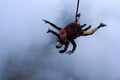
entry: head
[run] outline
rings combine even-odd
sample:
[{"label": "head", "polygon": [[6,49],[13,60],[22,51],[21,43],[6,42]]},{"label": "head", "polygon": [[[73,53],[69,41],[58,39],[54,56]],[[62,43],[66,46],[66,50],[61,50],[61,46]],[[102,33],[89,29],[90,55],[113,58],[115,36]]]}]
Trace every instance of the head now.
[{"label": "head", "polygon": [[66,30],[64,29],[62,29],[59,31],[60,39],[58,37],[57,40],[56,48],[61,48],[63,45],[64,40],[66,40],[67,34]]},{"label": "head", "polygon": [[63,44],[62,43],[58,41],[56,44],[56,48],[61,48]]}]

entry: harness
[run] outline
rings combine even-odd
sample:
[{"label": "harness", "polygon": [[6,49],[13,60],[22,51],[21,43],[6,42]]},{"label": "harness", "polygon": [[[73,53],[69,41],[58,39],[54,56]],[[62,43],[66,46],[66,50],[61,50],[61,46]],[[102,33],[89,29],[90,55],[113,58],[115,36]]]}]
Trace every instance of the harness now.
[{"label": "harness", "polygon": [[65,29],[67,33],[67,37],[72,36],[72,37],[76,37],[77,33],[81,31],[80,26],[79,25],[74,23],[71,23],[64,28]]},{"label": "harness", "polygon": [[[73,37],[71,38],[76,39],[78,32],[82,31],[81,30],[79,25],[74,23],[69,23],[71,24],[68,24],[65,28],[60,30],[59,33],[60,37],[62,41],[62,42],[66,42],[69,41],[68,38]],[[79,31],[79,29],[80,29],[80,30]]]}]

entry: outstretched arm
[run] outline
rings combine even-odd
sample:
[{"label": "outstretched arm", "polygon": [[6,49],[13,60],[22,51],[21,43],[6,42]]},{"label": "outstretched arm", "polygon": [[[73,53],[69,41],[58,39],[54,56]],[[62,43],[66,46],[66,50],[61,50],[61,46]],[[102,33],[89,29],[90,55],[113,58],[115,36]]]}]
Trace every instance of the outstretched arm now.
[{"label": "outstretched arm", "polygon": [[63,29],[59,27],[52,23],[48,21],[43,19],[44,22],[49,24],[58,30],[59,30]]}]

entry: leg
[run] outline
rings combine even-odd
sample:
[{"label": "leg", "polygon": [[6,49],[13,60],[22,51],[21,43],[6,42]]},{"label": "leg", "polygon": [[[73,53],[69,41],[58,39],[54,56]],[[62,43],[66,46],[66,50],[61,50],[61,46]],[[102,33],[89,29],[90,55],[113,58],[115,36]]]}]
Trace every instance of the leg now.
[{"label": "leg", "polygon": [[54,31],[49,29],[47,32],[47,33],[51,32],[53,35],[57,36],[57,37],[60,41],[61,39],[58,33],[54,32]]},{"label": "leg", "polygon": [[98,25],[98,28],[107,26],[107,25],[103,23],[100,23],[99,27]]},{"label": "leg", "polygon": [[45,23],[51,24],[50,25],[58,30],[59,30],[63,29],[50,22],[46,20],[42,20],[46,22]]},{"label": "leg", "polygon": [[59,53],[63,53],[67,51],[69,45],[69,41],[66,41],[64,49],[59,51]]},{"label": "leg", "polygon": [[75,41],[71,38],[69,38],[69,40],[73,46],[72,50],[69,52],[72,52],[72,54],[75,50],[77,45],[76,45]]},{"label": "leg", "polygon": [[77,45],[76,45],[75,41],[71,38],[69,39],[73,46],[73,49],[70,51],[69,51],[65,53],[69,55],[73,54],[74,50],[75,51]]}]

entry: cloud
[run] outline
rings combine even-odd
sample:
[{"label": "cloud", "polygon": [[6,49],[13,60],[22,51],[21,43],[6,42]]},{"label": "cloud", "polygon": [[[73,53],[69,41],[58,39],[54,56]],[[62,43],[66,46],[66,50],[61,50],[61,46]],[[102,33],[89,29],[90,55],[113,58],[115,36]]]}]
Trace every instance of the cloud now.
[{"label": "cloud", "polygon": [[57,49],[55,47],[55,37],[50,34],[46,34],[47,29],[49,28],[53,29],[48,25],[44,24],[41,20],[46,19],[62,27],[66,26],[70,22],[74,21],[74,11],[76,7],[76,1],[78,0],[72,1],[55,0],[41,1],[37,0],[33,1],[31,0],[23,1],[14,1],[16,0],[8,1],[0,1],[1,5],[0,22],[0,78],[2,80],[118,80],[120,74],[119,69],[120,71],[119,58],[119,37],[115,35],[119,35],[119,12],[118,8],[119,1],[97,1],[93,0],[89,1],[88,0],[84,1],[80,1],[80,7],[79,11],[81,12],[81,19],[80,23],[92,24],[92,27],[94,27],[102,21],[109,25],[105,28],[101,29],[94,34],[90,36],[86,37],[81,37],[76,40],[77,44],[77,49],[73,55],[59,54]]}]

